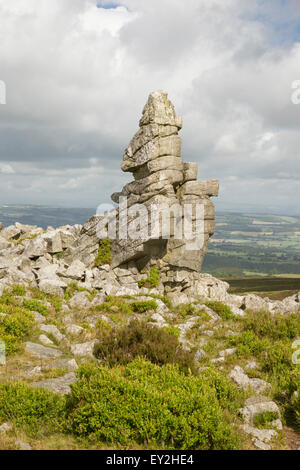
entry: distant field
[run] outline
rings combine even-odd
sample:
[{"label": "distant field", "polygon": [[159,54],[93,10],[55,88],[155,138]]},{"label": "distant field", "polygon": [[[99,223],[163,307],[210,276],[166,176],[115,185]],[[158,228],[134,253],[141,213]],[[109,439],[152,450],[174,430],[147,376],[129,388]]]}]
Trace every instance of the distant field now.
[{"label": "distant field", "polygon": [[245,279],[225,279],[230,285],[230,292],[238,294],[247,293],[263,293],[267,296],[274,299],[275,298],[279,299],[293,294],[300,291],[300,278],[249,278]]},{"label": "distant field", "polygon": [[300,217],[295,217],[272,215],[216,212],[216,227],[215,234],[209,243],[208,253],[203,264],[203,271],[213,274],[217,277],[228,278],[257,277],[264,276],[269,278],[277,275],[296,277],[300,275]]},{"label": "distant field", "polygon": [[45,229],[49,226],[58,227],[58,226],[67,225],[83,224],[95,213],[95,209],[83,208],[64,208],[37,206],[26,205],[22,206],[18,205],[0,205],[0,221],[5,226],[11,225],[17,222],[30,225],[36,225]]}]

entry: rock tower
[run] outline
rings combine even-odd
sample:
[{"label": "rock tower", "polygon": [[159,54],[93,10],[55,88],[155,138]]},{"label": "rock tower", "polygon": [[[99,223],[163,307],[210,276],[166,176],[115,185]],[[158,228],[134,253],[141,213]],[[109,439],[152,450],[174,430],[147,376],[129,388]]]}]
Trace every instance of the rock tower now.
[{"label": "rock tower", "polygon": [[[217,180],[197,181],[198,168],[196,163],[185,163],[181,156],[181,139],[178,134],[182,126],[182,118],[175,113],[174,107],[168,98],[168,94],[160,90],[151,93],[145,106],[139,124],[140,128],[131,141],[124,154],[121,168],[125,172],[131,172],[134,178],[132,182],[124,186],[121,192],[112,194],[112,200],[116,203],[120,203],[122,197],[127,197],[126,210],[130,213],[137,205],[142,204],[149,210],[154,207],[168,207],[172,219],[170,236],[163,238],[162,219],[158,219],[158,236],[154,237],[150,235],[150,219],[140,214],[143,236],[135,240],[118,238],[112,242],[112,266],[119,266],[134,261],[140,269],[158,260],[174,269],[179,268],[200,272],[206,251],[209,238],[213,235],[215,224],[214,206],[210,198],[218,195],[219,184]],[[201,244],[195,244],[195,239],[187,238],[184,229],[185,207],[192,207],[191,217],[193,233],[196,233],[196,206],[202,208]],[[122,211],[125,209],[120,206],[118,210],[117,233],[122,230]],[[129,214],[126,223],[130,223],[135,218]],[[182,236],[178,238],[178,230],[181,226]],[[176,207],[177,211],[171,211],[171,207]],[[195,245],[195,249],[191,249],[191,242]]]}]

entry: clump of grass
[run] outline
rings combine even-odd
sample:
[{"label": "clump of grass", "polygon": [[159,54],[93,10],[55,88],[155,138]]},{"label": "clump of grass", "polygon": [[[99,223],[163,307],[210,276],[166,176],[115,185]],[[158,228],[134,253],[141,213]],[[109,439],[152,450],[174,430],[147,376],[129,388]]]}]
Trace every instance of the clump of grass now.
[{"label": "clump of grass", "polygon": [[64,297],[67,302],[70,301],[76,292],[85,291],[85,289],[79,287],[77,282],[72,282],[68,284],[64,294]]},{"label": "clump of grass", "polygon": [[180,333],[180,329],[174,326],[171,325],[165,328],[168,333],[175,336],[177,338],[179,338],[181,331]]},{"label": "clump of grass", "polygon": [[97,359],[103,360],[111,366],[118,364],[126,364],[137,357],[142,356],[154,363],[161,365],[168,363],[176,363],[183,370],[187,373],[190,370],[195,371],[194,364],[194,355],[190,352],[183,349],[173,331],[166,328],[161,328],[138,321],[133,321],[122,328],[114,328],[109,331],[105,330],[98,335],[99,343],[96,344],[94,352]]},{"label": "clump of grass", "polygon": [[18,284],[14,284],[11,291],[11,294],[15,296],[25,296],[26,294],[26,286]]},{"label": "clump of grass", "polygon": [[33,299],[24,299],[23,302],[23,306],[27,309],[31,311],[35,311],[38,312],[43,315],[46,316],[49,314],[49,310],[48,309],[41,301]]},{"label": "clump of grass", "polygon": [[111,242],[109,238],[102,240],[99,243],[99,248],[97,256],[94,263],[94,266],[97,267],[107,264],[110,264],[112,260],[111,249]]},{"label": "clump of grass", "polygon": [[64,294],[64,297],[67,302],[71,300],[75,293],[80,292],[85,292],[87,293],[87,297],[91,302],[96,295],[97,295],[98,291],[94,289],[95,290],[90,290],[86,288],[82,287],[79,287],[77,282],[73,282],[69,283],[66,290]]},{"label": "clump of grass", "polygon": [[268,411],[255,415],[254,420],[254,426],[258,428],[266,428],[270,427],[270,423],[275,420],[278,419],[278,414],[274,412],[269,412]]},{"label": "clump of grass", "polygon": [[38,288],[30,286],[28,290],[32,298],[33,299],[43,301],[48,301],[53,307],[57,313],[61,311],[62,305],[62,299],[58,296],[54,294],[47,294],[39,290]]},{"label": "clump of grass", "polygon": [[155,300],[149,300],[147,301],[138,301],[132,302],[132,304],[131,305],[134,312],[143,313],[152,310],[156,311],[158,307],[157,302],[156,304]]},{"label": "clump of grass", "polygon": [[160,281],[160,273],[158,267],[154,265],[150,268],[150,272],[148,277],[139,281],[138,284],[140,288],[143,287],[154,288],[158,286]]},{"label": "clump of grass", "polygon": [[94,312],[111,313],[118,313],[126,315],[132,315],[134,312],[132,305],[132,304],[126,301],[125,297],[121,296],[107,296],[105,302],[101,304],[94,306],[90,307],[90,311]]},{"label": "clump of grass", "polygon": [[230,320],[235,318],[234,314],[228,306],[220,302],[216,301],[208,301],[210,302],[206,302],[205,305],[210,308],[214,311],[224,320]]},{"label": "clump of grass", "polygon": [[180,315],[184,318],[189,315],[195,314],[196,308],[193,304],[189,303],[191,304],[182,304],[178,305],[173,309],[175,313],[179,314]]}]

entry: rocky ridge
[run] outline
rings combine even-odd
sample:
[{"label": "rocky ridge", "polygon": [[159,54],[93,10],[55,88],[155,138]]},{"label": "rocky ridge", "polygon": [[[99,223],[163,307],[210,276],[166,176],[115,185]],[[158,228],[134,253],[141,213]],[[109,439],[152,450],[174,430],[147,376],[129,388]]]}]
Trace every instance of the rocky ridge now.
[{"label": "rocky ridge", "polygon": [[[197,166],[193,163],[184,163],[181,157],[181,144],[178,134],[182,124],[166,94],[160,91],[151,94],[143,112],[139,130],[128,147],[123,158],[122,169],[133,173],[135,181],[125,186],[121,193],[113,194],[112,199],[118,204],[120,197],[128,196],[128,207],[143,203],[148,207],[152,204],[167,204],[201,203],[204,207],[204,246],[198,250],[187,250],[188,240],[164,239],[160,237],[154,240],[148,237],[137,241],[112,240],[110,246],[110,263],[99,261],[100,240],[96,230],[103,216],[94,216],[83,225],[41,228],[18,223],[4,228],[0,223],[0,296],[13,292],[17,285],[25,288],[23,296],[14,293],[14,302],[28,302],[34,298],[34,289],[46,295],[45,306],[52,312],[50,318],[32,308],[37,335],[24,341],[24,354],[28,363],[9,376],[10,380],[25,380],[33,387],[45,388],[61,395],[70,393],[70,385],[77,380],[75,372],[81,362],[93,359],[94,348],[97,342],[96,329],[103,327],[118,327],[138,318],[159,328],[172,328],[178,331],[178,340],[186,350],[195,351],[195,360],[200,370],[212,365],[220,370],[242,391],[247,391],[248,395],[240,414],[244,422],[241,426],[243,433],[248,434],[255,448],[268,449],[282,427],[281,414],[278,406],[271,398],[272,384],[261,378],[258,365],[254,360],[237,364],[232,361],[237,350],[229,341],[240,333],[234,322],[230,326],[214,306],[216,302],[222,303],[233,318],[242,320],[249,312],[266,313],[271,316],[279,315],[283,317],[300,312],[300,292],[279,302],[251,294],[238,296],[229,293],[229,284],[200,271],[209,238],[214,232],[214,209],[210,197],[218,194],[218,181],[197,181]],[[270,412],[276,416],[268,429],[260,429],[255,425],[256,417]],[[51,295],[61,300],[60,314],[56,313],[49,302]],[[129,313],[121,318],[118,303],[110,305],[111,299],[121,299],[123,311]],[[131,307],[136,302],[144,303],[146,310],[132,312]],[[10,432],[11,423],[2,423],[0,433]],[[0,322],[9,314],[0,311]],[[184,218],[180,217],[175,223],[182,223]]]}]

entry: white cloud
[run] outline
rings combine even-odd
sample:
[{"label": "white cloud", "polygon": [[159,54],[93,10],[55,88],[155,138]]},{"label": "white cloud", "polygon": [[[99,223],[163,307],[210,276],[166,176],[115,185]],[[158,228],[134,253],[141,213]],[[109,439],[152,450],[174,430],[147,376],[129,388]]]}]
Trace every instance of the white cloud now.
[{"label": "white cloud", "polygon": [[[300,9],[296,0],[286,0],[284,10],[279,0],[246,2],[242,0],[189,0],[188,4],[179,0],[120,0],[115,8],[109,8],[109,1],[102,1],[108,8],[98,8],[95,0],[0,0],[0,47],[1,79],[7,84],[7,104],[0,107],[0,197],[4,202],[53,203],[60,201],[70,204],[95,206],[109,199],[110,193],[119,189],[131,176],[121,174],[120,165],[123,151],[137,128],[141,111],[150,91],[159,88],[166,89],[178,112],[183,115],[183,158],[198,161],[200,178],[220,178],[222,203],[229,205],[236,201],[258,205],[269,199],[285,209],[292,193],[297,194],[300,188],[299,131],[300,106],[291,104],[291,83],[299,78],[300,44],[297,40],[296,26],[300,24]],[[10,187],[5,177],[10,173]]]},{"label": "white cloud", "polygon": [[7,175],[8,174],[14,174],[15,172],[11,165],[7,164],[3,163],[5,164],[0,163],[0,173],[3,174]]}]

